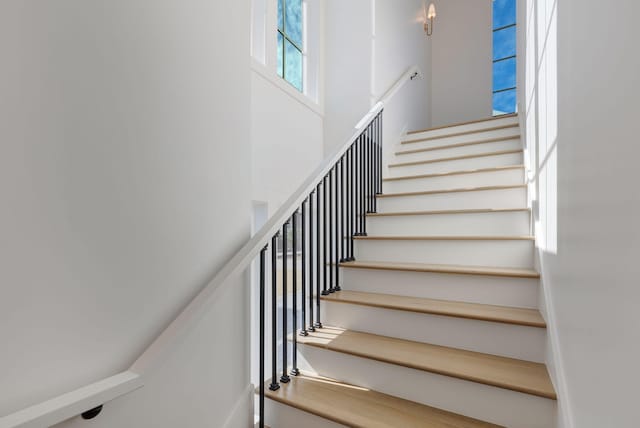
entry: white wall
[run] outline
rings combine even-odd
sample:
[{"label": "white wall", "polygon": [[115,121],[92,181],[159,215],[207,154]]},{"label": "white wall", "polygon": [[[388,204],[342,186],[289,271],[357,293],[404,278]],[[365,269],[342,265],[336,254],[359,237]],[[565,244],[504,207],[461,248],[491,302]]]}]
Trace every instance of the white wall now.
[{"label": "white wall", "polygon": [[[544,304],[551,337],[550,363],[560,395],[561,426],[583,428],[637,426],[636,392],[640,374],[636,364],[640,359],[640,343],[637,339],[640,322],[637,309],[640,293],[638,288],[640,243],[640,193],[637,188],[637,161],[640,151],[637,142],[638,89],[637,78],[640,73],[640,59],[633,47],[638,43],[634,20],[640,11],[637,2],[623,1],[606,8],[594,0],[528,1],[526,5],[528,29],[523,44],[527,45],[526,90],[521,99],[524,105],[532,195],[545,296]],[[607,31],[597,31],[598,25],[605,25]]]},{"label": "white wall", "polygon": [[[250,228],[250,149],[248,125],[250,94],[248,1],[227,3],[195,0],[163,0],[151,3],[133,0],[105,2],[9,0],[0,4],[0,148],[0,237],[0,344],[0,416],[125,370],[247,238]],[[246,292],[238,281],[159,370],[148,377],[146,387],[134,394],[137,398],[108,405],[98,424],[111,427],[186,427],[221,426],[248,385],[247,363],[237,356],[246,354]]]},{"label": "white wall", "polygon": [[[255,71],[251,75],[251,84],[252,186],[252,200],[267,202],[269,214],[273,214],[300,185],[319,164],[323,158],[323,118],[320,112],[282,89],[269,78]],[[274,79],[280,79],[277,75]]]},{"label": "white wall", "polygon": [[[430,44],[422,29],[422,23],[419,19],[422,9],[421,0],[358,0],[346,2],[338,0],[327,0],[325,24],[325,133],[325,154],[351,136],[357,123],[374,104],[410,66],[417,65],[429,76],[430,71]],[[403,118],[398,130],[422,128],[429,124],[430,116],[428,106],[430,78],[415,82],[413,86],[417,97],[407,101],[411,110],[417,114]]]},{"label": "white wall", "polygon": [[434,29],[432,37],[432,95],[431,100],[432,126],[437,126],[488,117],[492,114],[492,0],[434,0],[437,15],[434,21]]}]

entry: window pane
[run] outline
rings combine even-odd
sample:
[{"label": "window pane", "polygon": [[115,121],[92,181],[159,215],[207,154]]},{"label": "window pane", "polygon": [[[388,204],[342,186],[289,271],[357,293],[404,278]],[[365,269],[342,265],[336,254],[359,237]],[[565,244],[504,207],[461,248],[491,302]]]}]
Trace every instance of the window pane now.
[{"label": "window pane", "polygon": [[493,64],[493,85],[494,91],[507,88],[514,87],[516,86],[516,58],[512,58],[507,60],[497,62]]},{"label": "window pane", "polygon": [[493,60],[498,59],[514,55],[516,54],[516,27],[510,27],[493,33]]},{"label": "window pane", "polygon": [[516,90],[514,89],[512,90],[506,91],[493,94],[493,114],[496,115],[511,113],[514,113],[516,110]]},{"label": "window pane", "polygon": [[283,78],[283,68],[284,62],[283,53],[284,55],[283,48],[284,38],[282,34],[279,32],[277,34],[278,43],[277,41],[277,71],[279,76]]},{"label": "window pane", "polygon": [[515,0],[493,0],[493,29],[500,27],[516,23],[516,7]]},{"label": "window pane", "polygon": [[278,28],[279,30],[284,31],[284,23],[283,8],[283,4],[284,0],[278,0],[278,6],[277,4],[278,12]]},{"label": "window pane", "polygon": [[285,79],[300,91],[302,91],[302,62],[303,64],[302,54],[296,47],[287,40],[285,40]]},{"label": "window pane", "polygon": [[285,0],[286,11],[285,20],[286,18],[285,32],[292,41],[299,46],[302,47],[302,0]]}]

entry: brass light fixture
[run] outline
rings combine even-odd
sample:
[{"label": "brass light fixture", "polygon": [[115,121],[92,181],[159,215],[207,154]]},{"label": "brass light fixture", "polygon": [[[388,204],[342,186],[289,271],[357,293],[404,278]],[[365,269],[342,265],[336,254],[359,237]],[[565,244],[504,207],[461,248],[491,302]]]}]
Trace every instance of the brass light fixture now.
[{"label": "brass light fixture", "polygon": [[431,36],[433,32],[433,25],[434,19],[436,16],[435,4],[431,3],[427,10],[426,3],[423,3],[424,18],[424,22],[423,27],[425,32],[427,36]]}]

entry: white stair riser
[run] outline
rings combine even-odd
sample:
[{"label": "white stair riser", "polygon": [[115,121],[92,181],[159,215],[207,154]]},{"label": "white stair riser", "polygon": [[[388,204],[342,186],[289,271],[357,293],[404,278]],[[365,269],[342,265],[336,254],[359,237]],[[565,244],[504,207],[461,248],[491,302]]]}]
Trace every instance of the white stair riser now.
[{"label": "white stair riser", "polygon": [[267,398],[265,400],[265,417],[266,425],[273,428],[298,428],[302,427],[307,428],[342,428],[346,426],[334,422],[315,415]]},{"label": "white stair riser", "polygon": [[463,192],[455,192],[420,195],[386,197],[378,198],[377,203],[378,213],[423,211],[436,210],[481,209],[526,208],[527,204],[526,187]]},{"label": "white stair riser", "polygon": [[401,180],[383,181],[383,193],[398,193],[460,188],[478,187],[504,185],[520,185],[525,183],[524,178],[524,168],[503,170],[465,174],[420,178],[416,178]]},{"label": "white stair riser", "polygon": [[302,368],[315,371],[325,376],[395,396],[482,420],[510,427],[527,428],[549,428],[554,426],[556,402],[548,399],[505,389],[404,367],[299,344],[300,355],[298,359]]},{"label": "white stair riser", "polygon": [[370,269],[340,268],[341,287],[346,290],[391,294],[414,297],[419,297],[468,302],[529,308],[538,308],[539,280],[534,278],[520,278],[477,275],[449,274],[421,272],[393,271]]},{"label": "white stair riser", "polygon": [[373,236],[402,236],[423,235],[478,236],[483,235],[490,236],[528,235],[530,215],[528,211],[514,211],[510,212],[447,214],[413,215],[403,216],[368,216],[367,221],[367,233]]},{"label": "white stair riser", "polygon": [[[456,136],[452,136],[422,141],[417,141],[409,143],[399,143],[394,148],[394,152],[417,149],[439,147],[445,145],[479,141],[496,138],[511,137],[520,135],[519,127],[513,127],[504,129],[476,132],[477,133]],[[415,137],[412,135],[407,138],[403,138],[403,141],[417,140],[425,137]]]},{"label": "white stair riser", "polygon": [[442,173],[457,171],[505,166],[519,165],[523,163],[523,156],[521,151],[517,153],[513,153],[471,158],[422,164],[388,167],[388,177]]},{"label": "white stair riser", "polygon": [[[480,122],[470,124],[444,128],[424,132],[408,134],[401,139],[405,140],[409,140],[421,138],[426,138],[463,132],[474,131],[480,131],[496,127],[518,124],[518,117],[508,117],[510,118],[495,119],[495,120]],[[512,131],[519,129],[517,128],[511,128]]]},{"label": "white stair riser", "polygon": [[374,261],[460,265],[477,266],[494,266],[520,268],[533,268],[534,246],[533,241],[527,240],[355,240],[355,254],[358,261]]},{"label": "white stair riser", "polygon": [[508,150],[515,150],[522,149],[522,145],[518,137],[510,140],[493,142],[452,148],[413,153],[396,154],[389,163],[397,163],[419,161],[476,154],[490,152]]},{"label": "white stair riser", "polygon": [[463,349],[542,363],[545,359],[546,342],[546,329],[502,323],[427,314],[335,302],[323,301],[323,322],[328,325],[390,337]]}]

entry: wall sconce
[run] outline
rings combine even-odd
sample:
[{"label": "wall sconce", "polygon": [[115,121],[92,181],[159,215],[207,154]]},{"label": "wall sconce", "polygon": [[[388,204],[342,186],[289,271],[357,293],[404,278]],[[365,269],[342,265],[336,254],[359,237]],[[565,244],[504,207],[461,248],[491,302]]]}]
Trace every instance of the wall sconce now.
[{"label": "wall sconce", "polygon": [[424,23],[423,27],[425,32],[427,36],[431,36],[433,32],[433,22],[436,15],[435,5],[432,2],[429,6],[427,10],[426,3],[423,4],[424,16]]}]

